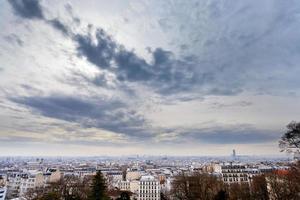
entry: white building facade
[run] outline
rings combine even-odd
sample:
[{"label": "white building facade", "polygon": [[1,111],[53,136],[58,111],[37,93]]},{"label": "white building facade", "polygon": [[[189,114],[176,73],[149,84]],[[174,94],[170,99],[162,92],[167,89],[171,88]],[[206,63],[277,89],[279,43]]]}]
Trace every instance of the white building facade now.
[{"label": "white building facade", "polygon": [[44,184],[44,178],[42,173],[34,173],[32,174],[28,174],[28,176],[27,177],[23,177],[21,178],[20,187],[20,196],[22,196],[26,194],[30,189],[33,189],[37,187],[42,187]]},{"label": "white building facade", "polygon": [[23,196],[31,189],[35,188],[36,187],[40,187],[44,185],[44,177],[42,172],[25,172],[27,173],[21,172],[23,173],[15,173],[8,175],[7,186],[7,197],[10,198],[22,197]]},{"label": "white building facade", "polygon": [[138,200],[160,200],[160,185],[158,180],[157,180],[152,176],[142,176],[139,183],[138,198]]},{"label": "white building facade", "polygon": [[221,175],[223,182],[228,184],[235,183],[248,183],[248,173],[247,173],[245,165],[238,163],[226,163],[221,164],[216,164],[214,168],[214,171],[219,174]]}]

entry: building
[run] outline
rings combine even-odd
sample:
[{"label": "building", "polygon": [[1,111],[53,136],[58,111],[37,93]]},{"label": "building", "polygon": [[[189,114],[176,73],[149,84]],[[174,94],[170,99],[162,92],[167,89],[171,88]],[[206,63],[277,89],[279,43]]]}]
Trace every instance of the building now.
[{"label": "building", "polygon": [[138,198],[138,200],[160,200],[160,185],[158,180],[157,180],[152,176],[142,176],[139,183]]},{"label": "building", "polygon": [[248,183],[248,174],[247,174],[245,165],[238,163],[234,163],[230,162],[232,163],[227,163],[217,164],[215,165],[214,170],[215,172],[221,175],[223,181],[228,184],[235,183]]},{"label": "building", "polygon": [[246,172],[248,176],[248,180],[251,185],[253,178],[254,177],[261,174],[260,169],[259,171],[258,167],[249,167],[245,169],[245,173]]},{"label": "building", "polygon": [[6,184],[6,176],[4,175],[0,175],[0,187],[4,187]]},{"label": "building", "polygon": [[19,196],[20,189],[21,177],[26,175],[25,173],[15,172],[11,173],[9,173],[7,177],[7,196],[10,200],[10,198],[15,198]]},{"label": "building", "polygon": [[126,180],[127,181],[120,180],[118,183],[118,188],[122,191],[130,191],[130,181]]},{"label": "building", "polygon": [[105,177],[109,179],[113,179],[111,180],[115,181],[123,180],[123,172],[120,170],[100,170]]},{"label": "building", "polygon": [[122,191],[129,191],[135,194],[138,194],[139,186],[139,182],[138,180],[134,180],[128,181],[130,180],[126,180],[124,181],[122,180],[118,182],[118,188]]},{"label": "building", "polygon": [[139,181],[137,180],[134,180],[130,181],[130,191],[135,194],[138,194],[139,188]]},{"label": "building", "polygon": [[119,182],[123,180],[123,172],[119,170],[112,170],[110,171],[102,171],[103,174],[106,179],[107,183],[110,188],[119,187]]},{"label": "building", "polygon": [[32,171],[28,171],[30,172],[24,172],[20,173],[20,172],[13,173],[8,175],[7,182],[7,197],[10,198],[15,198],[20,197],[24,195],[28,192],[29,189],[32,189],[36,187],[40,187],[44,185],[44,177],[42,172]]},{"label": "building", "polygon": [[4,200],[6,196],[6,194],[7,188],[4,186],[0,186],[0,200]]},{"label": "building", "polygon": [[28,173],[27,176],[23,176],[21,179],[20,184],[20,189],[19,196],[24,196],[30,189],[34,189],[34,188],[43,186],[44,184],[44,178],[42,173],[40,172],[30,172],[32,173]]},{"label": "building", "polygon": [[3,175],[0,175],[0,200],[4,200],[5,199],[7,190],[6,185],[6,180]]},{"label": "building", "polygon": [[141,172],[139,171],[127,171],[126,174],[126,179],[129,180],[136,180],[140,179],[141,175]]},{"label": "building", "polygon": [[232,159],[235,160],[236,158],[236,150],[234,148],[232,154]]},{"label": "building", "polygon": [[63,174],[59,171],[61,170],[55,169],[47,169],[45,173],[43,174],[44,176],[44,182],[45,184],[57,182],[61,179],[62,175]]}]

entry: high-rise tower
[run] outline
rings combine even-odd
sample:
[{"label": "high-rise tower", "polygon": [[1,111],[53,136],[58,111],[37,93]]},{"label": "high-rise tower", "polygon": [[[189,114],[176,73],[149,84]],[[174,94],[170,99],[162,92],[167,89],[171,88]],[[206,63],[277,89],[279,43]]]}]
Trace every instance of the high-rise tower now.
[{"label": "high-rise tower", "polygon": [[236,157],[236,152],[234,148],[232,154],[233,159],[237,158]]}]

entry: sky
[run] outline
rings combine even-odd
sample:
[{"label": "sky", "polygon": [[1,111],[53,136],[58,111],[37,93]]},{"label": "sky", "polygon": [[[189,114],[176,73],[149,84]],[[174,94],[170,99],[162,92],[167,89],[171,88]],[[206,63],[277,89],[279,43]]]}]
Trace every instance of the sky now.
[{"label": "sky", "polygon": [[0,0],[0,155],[62,155],[83,156],[110,155],[229,155],[234,148],[238,154],[249,155],[279,155],[278,141],[285,130],[287,123],[300,120],[300,45],[300,2],[296,0],[256,0],[200,0],[196,1],[166,0],[68,0]]}]

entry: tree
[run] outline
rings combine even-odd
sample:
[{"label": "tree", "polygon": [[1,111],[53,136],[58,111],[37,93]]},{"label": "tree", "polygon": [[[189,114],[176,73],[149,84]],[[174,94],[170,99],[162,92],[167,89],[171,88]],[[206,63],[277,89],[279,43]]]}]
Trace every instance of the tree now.
[{"label": "tree", "polygon": [[227,194],[226,190],[221,189],[217,194],[214,199],[215,200],[225,200],[229,199],[228,192]]},{"label": "tree", "polygon": [[288,170],[277,170],[272,173],[266,175],[266,179],[268,184],[269,192],[270,199],[283,200],[289,199],[290,200],[299,200],[300,198],[300,167],[300,163],[299,163],[295,165],[294,165]]},{"label": "tree", "polygon": [[260,200],[267,200],[269,199],[268,194],[267,182],[266,181],[265,175],[257,175],[259,176],[254,176],[251,185],[251,192],[253,199]]},{"label": "tree", "polygon": [[281,138],[281,139],[279,142],[279,146],[281,149],[281,151],[285,151],[291,153],[296,151],[300,151],[300,122],[297,122],[293,121],[287,125],[287,130]]},{"label": "tree", "polygon": [[116,199],[118,200],[130,200],[130,196],[128,192],[127,191],[123,191],[125,192],[122,192],[119,198]]},{"label": "tree", "polygon": [[42,200],[59,200],[60,198],[59,194],[58,194],[54,192],[48,192],[50,193],[46,193],[39,199]]},{"label": "tree", "polygon": [[228,184],[229,198],[231,200],[246,200],[251,199],[251,197],[249,185],[248,183],[233,183],[229,185]]},{"label": "tree", "polygon": [[102,174],[101,171],[97,171],[96,175],[93,178],[91,187],[91,191],[89,196],[89,200],[106,200],[108,199],[107,192],[107,188],[105,179]]},{"label": "tree", "polygon": [[172,189],[171,193],[173,198],[171,199],[180,200],[199,200],[197,199],[206,200],[219,199],[220,193],[224,188],[224,185],[221,179],[215,176],[205,173],[195,173],[190,175],[186,175],[184,173],[176,177],[172,184]]},{"label": "tree", "polygon": [[84,179],[73,176],[66,176],[57,181],[58,182],[53,182],[44,187],[37,187],[29,190],[25,195],[26,199],[35,200],[87,200],[88,198],[87,194],[89,194],[91,189],[90,187],[91,185],[91,178],[87,176]]}]

